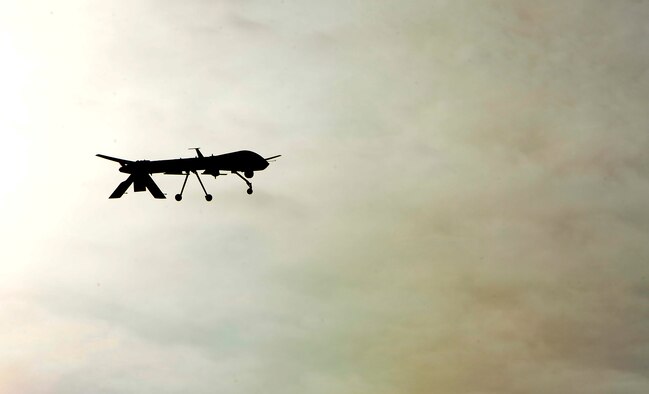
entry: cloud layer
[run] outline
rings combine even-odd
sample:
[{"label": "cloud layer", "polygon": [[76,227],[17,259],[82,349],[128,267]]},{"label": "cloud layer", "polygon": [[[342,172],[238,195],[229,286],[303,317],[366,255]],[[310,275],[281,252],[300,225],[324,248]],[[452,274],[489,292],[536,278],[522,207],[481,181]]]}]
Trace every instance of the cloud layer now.
[{"label": "cloud layer", "polygon": [[[568,4],[511,1],[459,2],[145,2],[92,5],[74,0],[50,9],[30,4],[4,7],[2,50],[21,73],[13,86],[20,99],[1,125],[18,144],[19,154],[4,152],[23,172],[4,189],[1,280],[0,391],[35,393],[107,392],[438,393],[645,393],[649,388],[649,289],[647,285],[648,171],[645,105],[649,89],[646,18],[649,8],[644,2],[573,1]],[[242,148],[284,157],[255,178],[255,195],[247,197],[244,185],[232,176],[205,183],[216,200],[207,205],[191,182],[182,205],[131,192],[118,202],[105,199],[121,179],[112,164],[92,157],[96,152],[134,159],[188,156],[183,148],[198,145],[211,154]],[[181,187],[180,177],[155,179],[167,194]]]}]

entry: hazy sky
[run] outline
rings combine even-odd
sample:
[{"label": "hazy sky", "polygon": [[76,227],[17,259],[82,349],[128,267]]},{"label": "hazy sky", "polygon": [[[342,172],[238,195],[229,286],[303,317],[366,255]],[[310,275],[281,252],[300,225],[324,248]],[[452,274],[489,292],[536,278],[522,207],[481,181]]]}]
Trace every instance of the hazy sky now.
[{"label": "hazy sky", "polygon": [[[0,194],[0,393],[395,393],[649,393],[649,116],[649,1],[160,1],[42,1],[0,3],[0,131],[2,138]],[[283,157],[253,179],[256,193],[248,197],[244,183],[235,176],[203,180],[214,201],[207,203],[196,180],[190,178],[183,202],[153,199],[148,193],[129,193],[119,200],[106,199],[124,176],[115,164],[95,157],[96,152],[128,159],[190,157],[195,145],[208,155],[243,149]],[[155,180],[170,197],[181,189],[182,177],[156,175]]]}]

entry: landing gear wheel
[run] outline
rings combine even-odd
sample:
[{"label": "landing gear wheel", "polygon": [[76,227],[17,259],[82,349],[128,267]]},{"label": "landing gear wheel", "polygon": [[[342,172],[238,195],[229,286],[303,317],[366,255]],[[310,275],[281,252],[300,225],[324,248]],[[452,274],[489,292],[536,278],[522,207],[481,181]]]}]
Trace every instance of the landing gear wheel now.
[{"label": "landing gear wheel", "polygon": [[251,195],[253,193],[253,189],[252,188],[248,188],[247,190],[247,194]]},{"label": "landing gear wheel", "polygon": [[175,200],[177,201],[181,201],[182,199],[182,195],[180,194],[176,194],[175,196]]},{"label": "landing gear wheel", "polygon": [[208,194],[205,196],[205,198],[208,202],[212,200],[212,195]]}]

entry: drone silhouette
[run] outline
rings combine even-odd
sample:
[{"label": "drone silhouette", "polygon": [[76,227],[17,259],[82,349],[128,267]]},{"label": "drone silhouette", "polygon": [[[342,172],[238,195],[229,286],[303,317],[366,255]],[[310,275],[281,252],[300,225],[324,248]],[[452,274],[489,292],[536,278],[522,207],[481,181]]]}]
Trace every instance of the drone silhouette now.
[{"label": "drone silhouette", "polygon": [[130,175],[125,181],[121,182],[109,197],[111,199],[120,198],[133,183],[135,192],[149,191],[157,199],[166,199],[165,195],[152,179],[151,174],[160,173],[172,175],[186,175],[180,193],[175,195],[176,201],[181,201],[183,192],[190,174],[195,174],[205,194],[205,200],[212,201],[212,195],[207,193],[199,175],[198,171],[205,175],[211,175],[215,177],[228,174],[220,171],[233,173],[240,177],[248,185],[247,194],[253,194],[252,184],[247,178],[253,178],[255,171],[261,171],[268,167],[270,162],[282,155],[265,158],[254,152],[245,150],[218,155],[205,156],[201,153],[200,148],[189,148],[196,151],[197,156],[192,158],[185,158],[162,160],[143,160],[133,161],[97,154],[98,157],[120,163],[119,171]]}]

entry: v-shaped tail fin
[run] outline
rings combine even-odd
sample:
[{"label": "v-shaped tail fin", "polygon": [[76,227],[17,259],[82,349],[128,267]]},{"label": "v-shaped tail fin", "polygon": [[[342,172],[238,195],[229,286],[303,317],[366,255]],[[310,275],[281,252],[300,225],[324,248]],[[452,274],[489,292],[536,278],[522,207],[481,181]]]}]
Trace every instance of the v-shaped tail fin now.
[{"label": "v-shaped tail fin", "polygon": [[130,175],[125,181],[121,182],[111,195],[110,194],[109,199],[114,199],[122,197],[122,196],[133,182],[134,182],[134,175]]},{"label": "v-shaped tail fin", "polygon": [[154,198],[159,199],[164,199],[166,198],[164,194],[153,180],[151,176],[147,174],[145,174],[142,179],[143,183],[145,186],[154,197]]},{"label": "v-shaped tail fin", "polygon": [[131,184],[136,183],[135,192],[147,190],[157,199],[164,199],[166,198],[164,194],[153,180],[149,174],[131,174],[125,181],[121,182],[111,195],[110,194],[109,199],[114,199],[122,197],[130,186]]}]

